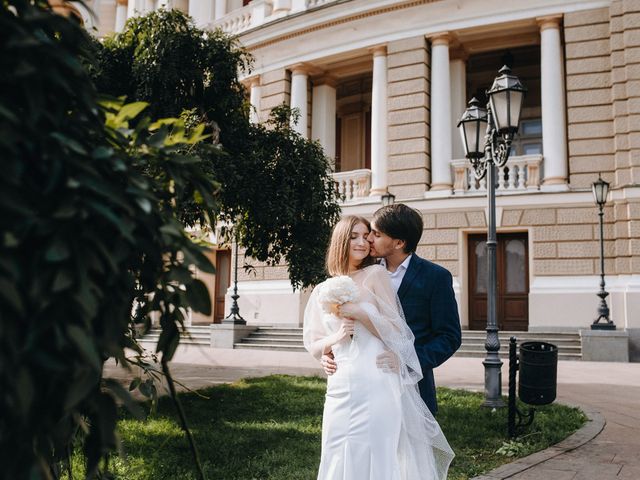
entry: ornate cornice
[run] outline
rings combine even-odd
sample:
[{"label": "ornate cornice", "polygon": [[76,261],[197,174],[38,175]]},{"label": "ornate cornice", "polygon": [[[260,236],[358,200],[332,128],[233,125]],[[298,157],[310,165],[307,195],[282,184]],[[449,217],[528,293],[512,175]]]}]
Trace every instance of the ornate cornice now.
[{"label": "ornate cornice", "polygon": [[[415,0],[409,2],[376,9],[366,12],[356,14],[333,20],[308,27],[255,44],[248,47],[252,51],[267,47],[271,45],[313,32],[325,29],[366,18],[385,14],[391,12],[431,3],[435,3],[443,0]],[[268,25],[266,25],[260,28],[268,28]]]}]

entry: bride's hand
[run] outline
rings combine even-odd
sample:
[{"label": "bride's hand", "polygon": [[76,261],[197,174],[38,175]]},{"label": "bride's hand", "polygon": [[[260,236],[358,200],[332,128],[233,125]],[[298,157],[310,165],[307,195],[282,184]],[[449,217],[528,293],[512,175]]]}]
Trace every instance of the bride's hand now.
[{"label": "bride's hand", "polygon": [[340,326],[337,333],[337,337],[336,342],[338,342],[348,337],[350,337],[354,334],[355,324],[353,320],[347,318],[343,318]]},{"label": "bride's hand", "polygon": [[347,318],[357,321],[362,321],[367,319],[368,317],[365,311],[358,304],[351,302],[346,302],[338,307],[339,315],[340,317]]}]

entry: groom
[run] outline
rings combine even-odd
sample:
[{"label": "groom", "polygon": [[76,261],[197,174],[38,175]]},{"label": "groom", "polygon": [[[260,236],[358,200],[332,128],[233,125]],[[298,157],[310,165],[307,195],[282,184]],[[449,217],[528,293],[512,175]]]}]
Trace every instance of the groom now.
[{"label": "groom", "polygon": [[[449,271],[416,255],[415,251],[423,230],[422,216],[415,210],[403,204],[395,204],[378,209],[374,214],[368,239],[371,246],[370,256],[381,258],[381,264],[386,267],[401,303],[407,323],[415,335],[414,345],[422,368],[423,378],[419,383],[420,395],[435,416],[437,410],[437,404],[433,369],[440,365],[453,355],[461,343],[461,331],[457,305],[452,285],[452,277]],[[335,373],[337,366],[331,355],[324,355],[321,361],[327,375]],[[378,356],[378,367],[387,368],[392,360],[384,355]]]}]

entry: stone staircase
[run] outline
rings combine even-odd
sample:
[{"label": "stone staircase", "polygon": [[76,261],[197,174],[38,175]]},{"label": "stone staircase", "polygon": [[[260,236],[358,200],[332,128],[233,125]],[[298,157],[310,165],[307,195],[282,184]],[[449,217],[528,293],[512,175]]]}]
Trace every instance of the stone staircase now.
[{"label": "stone staircase", "polygon": [[[302,328],[259,327],[256,331],[233,346],[238,349],[263,349],[285,351],[305,351],[302,342]],[[578,333],[505,332],[499,332],[501,346],[500,355],[504,359],[508,358],[509,338],[516,335],[519,344],[526,341],[544,341],[557,345],[559,360],[581,360],[581,341]],[[472,331],[464,330],[462,334],[462,345],[455,355],[462,357],[478,357],[483,358],[486,354],[484,346],[486,333],[482,331]]]},{"label": "stone staircase", "polygon": [[[234,344],[234,348],[239,349],[267,350],[301,352],[305,350],[303,344],[301,327],[260,326],[247,337]],[[505,331],[499,333],[501,347],[500,356],[504,359],[508,359],[509,337],[516,336],[519,344],[528,341],[544,341],[558,346],[558,360],[582,360],[581,341],[578,333],[511,332]],[[471,357],[484,358],[486,354],[484,346],[486,335],[485,331],[475,331],[463,330],[462,335],[462,345],[455,355],[461,357]],[[210,330],[208,325],[187,327],[187,333],[182,333],[181,344],[187,344],[210,345]],[[144,344],[155,344],[158,340],[161,329],[155,328],[139,340]]]},{"label": "stone staircase", "polygon": [[[525,332],[519,331],[499,331],[500,349],[500,356],[503,360],[508,359],[509,345],[509,340],[511,336],[516,336],[518,345],[528,341],[544,341],[558,346],[558,360],[581,360],[582,356],[581,347],[581,340],[578,333]],[[462,332],[462,345],[455,355],[459,357],[477,357],[484,358],[487,354],[484,346],[486,337],[486,331],[472,331],[466,330]]]},{"label": "stone staircase", "polygon": [[239,349],[269,350],[286,351],[306,351],[303,345],[303,333],[301,327],[289,327],[261,326],[247,337],[243,338],[240,342],[234,344],[234,348]]},{"label": "stone staircase", "polygon": [[[192,344],[209,346],[211,341],[210,338],[210,329],[209,325],[195,325],[187,327],[187,332],[181,332],[181,337],[180,344]],[[137,340],[146,347],[156,344],[159,338],[161,332],[161,328],[152,328],[147,334]]]}]

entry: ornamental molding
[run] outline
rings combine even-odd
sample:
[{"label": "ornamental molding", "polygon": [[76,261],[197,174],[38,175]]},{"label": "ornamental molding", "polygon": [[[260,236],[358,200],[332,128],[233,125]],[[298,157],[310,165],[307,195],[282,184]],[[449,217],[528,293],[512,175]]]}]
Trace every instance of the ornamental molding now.
[{"label": "ornamental molding", "polygon": [[[439,2],[443,0],[415,0],[402,4],[398,4],[379,8],[369,11],[350,15],[342,18],[329,21],[301,29],[291,33],[275,37],[265,41],[248,46],[252,50],[257,50],[300,36],[310,33],[326,29],[334,26],[384,14],[426,4]],[[259,27],[262,28],[269,27],[270,24]],[[326,8],[334,6],[330,4]]]}]

